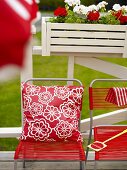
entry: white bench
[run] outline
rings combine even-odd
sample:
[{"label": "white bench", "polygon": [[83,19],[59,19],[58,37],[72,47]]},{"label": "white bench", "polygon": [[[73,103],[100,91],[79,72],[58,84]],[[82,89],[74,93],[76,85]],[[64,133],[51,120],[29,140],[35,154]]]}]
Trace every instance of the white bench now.
[{"label": "white bench", "polygon": [[42,18],[42,38],[43,36],[42,43],[42,56],[56,55],[60,54],[61,55],[71,55],[78,56],[80,55],[89,57],[100,56],[107,56],[109,57],[114,55],[115,57],[117,56],[125,58],[127,57],[127,26],[125,25],[115,25],[93,24],[81,24],[59,23],[54,23],[48,22],[49,18]]},{"label": "white bench", "polygon": [[68,64],[68,78],[73,78],[74,67],[74,63],[80,64],[79,63],[83,64],[83,62],[85,67],[86,62],[91,62],[91,58],[100,57],[110,57],[127,58],[127,26],[125,25],[115,25],[93,24],[82,24],[60,23],[54,23],[48,22],[50,18],[43,17],[42,20],[42,56],[46,56],[55,55],[59,56],[60,55],[64,56],[64,55],[69,57]]}]

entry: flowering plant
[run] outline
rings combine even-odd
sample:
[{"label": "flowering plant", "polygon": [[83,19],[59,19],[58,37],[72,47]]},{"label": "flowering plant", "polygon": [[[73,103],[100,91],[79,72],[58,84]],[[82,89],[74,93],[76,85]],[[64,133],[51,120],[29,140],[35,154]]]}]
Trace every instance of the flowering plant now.
[{"label": "flowering plant", "polygon": [[114,4],[111,10],[107,11],[106,8],[107,2],[103,1],[95,5],[86,6],[81,4],[80,0],[64,0],[65,4],[65,7],[58,7],[54,12],[54,17],[50,19],[50,22],[67,23],[82,23],[105,24],[127,24],[127,15],[126,17],[127,11],[127,5],[120,6],[119,4]]}]

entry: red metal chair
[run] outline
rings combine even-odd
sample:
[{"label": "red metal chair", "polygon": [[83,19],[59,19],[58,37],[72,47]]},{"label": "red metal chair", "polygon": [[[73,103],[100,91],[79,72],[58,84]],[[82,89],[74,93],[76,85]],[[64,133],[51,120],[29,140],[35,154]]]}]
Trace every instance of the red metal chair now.
[{"label": "red metal chair", "polygon": [[[78,161],[80,166],[80,170],[84,170],[85,168],[84,162],[86,161],[83,145],[81,138],[80,129],[80,122],[81,116],[82,100],[83,88],[82,84],[79,80],[75,79],[53,78],[35,78],[26,81],[22,86],[23,116],[24,120],[23,125],[23,131],[19,141],[19,143],[16,149],[14,157],[14,169],[17,170],[17,161],[23,161],[23,165],[25,168],[25,162],[30,160],[35,161],[66,161]],[[31,85],[27,83],[29,81],[63,81],[70,82],[68,81],[79,83],[79,85],[53,86],[43,86]],[[64,121],[65,123],[61,131],[61,125],[62,127]],[[52,109],[49,113],[48,109]],[[42,135],[41,131],[44,131],[43,135]],[[50,129],[49,126],[53,126]],[[36,131],[35,133],[35,129],[39,129]],[[68,108],[66,111],[66,106]],[[56,127],[54,126],[56,122]],[[49,114],[52,113],[52,116]],[[41,123],[39,122],[41,119]],[[69,111],[72,110],[73,112]],[[51,111],[54,110],[54,112]]]},{"label": "red metal chair", "polygon": [[[99,149],[103,146],[102,145],[101,143],[98,144],[91,141],[92,137],[92,132],[94,135],[94,141],[104,142],[105,141],[121,132],[126,129],[127,129],[127,125],[111,125],[110,122],[111,117],[108,117],[108,119],[102,119],[101,123],[96,121],[96,119],[94,119],[95,111],[97,116],[101,112],[109,114],[108,111],[114,111],[122,109],[127,108],[127,104],[125,102],[123,105],[119,106],[113,102],[111,98],[108,102],[107,97],[109,94],[109,90],[110,92],[113,87],[127,87],[127,79],[96,79],[91,82],[89,89],[89,97],[90,117],[90,132],[87,150],[86,151],[86,158],[88,155],[89,151],[89,147],[93,147],[93,149]],[[127,133],[124,134],[105,143],[107,146],[103,148],[103,149],[99,151],[95,151],[95,165],[94,169],[96,169],[97,163],[99,161],[105,161],[127,160]],[[119,120],[117,115],[116,117],[116,122],[123,119],[119,116]],[[119,94],[120,99],[122,99],[122,95],[124,94]],[[125,91],[125,95],[124,98],[126,96],[126,92]],[[121,116],[122,118],[122,113],[121,112]],[[115,97],[117,96],[113,96],[111,97]],[[91,145],[89,144],[92,143]]]}]

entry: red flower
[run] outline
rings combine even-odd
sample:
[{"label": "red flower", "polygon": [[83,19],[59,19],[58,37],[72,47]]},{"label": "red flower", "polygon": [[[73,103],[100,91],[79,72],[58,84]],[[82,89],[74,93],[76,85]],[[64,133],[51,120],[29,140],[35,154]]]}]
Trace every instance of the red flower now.
[{"label": "red flower", "polygon": [[116,16],[117,20],[118,19],[122,16],[122,11],[120,10],[116,12],[111,13],[115,16]]},{"label": "red flower", "polygon": [[66,8],[59,7],[54,11],[54,15],[57,16],[67,16],[67,13]]},{"label": "red flower", "polygon": [[120,20],[120,24],[126,24],[127,22],[127,16],[122,16],[118,19]]},{"label": "red flower", "polygon": [[112,13],[115,17],[116,15],[116,17],[120,22],[120,24],[126,24],[127,22],[127,16],[123,16],[122,13],[122,11],[120,9],[118,12],[114,12]]},{"label": "red flower", "polygon": [[91,21],[95,21],[99,20],[100,13],[97,11],[90,11],[87,16],[87,19]]}]

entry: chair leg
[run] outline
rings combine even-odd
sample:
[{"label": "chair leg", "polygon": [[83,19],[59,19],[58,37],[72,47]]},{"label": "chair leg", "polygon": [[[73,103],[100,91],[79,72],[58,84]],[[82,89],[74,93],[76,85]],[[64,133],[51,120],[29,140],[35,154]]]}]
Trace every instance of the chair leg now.
[{"label": "chair leg", "polygon": [[97,161],[95,160],[94,166],[94,170],[97,170]]},{"label": "chair leg", "polygon": [[84,163],[85,165],[84,161],[80,161],[80,170],[85,170],[85,166]]},{"label": "chair leg", "polygon": [[14,170],[17,170],[17,160],[14,160]]},{"label": "chair leg", "polygon": [[25,160],[23,160],[23,168],[25,168]]},{"label": "chair leg", "polygon": [[[90,121],[91,119],[90,124],[90,130],[88,140],[87,146],[91,143],[92,135],[92,129],[93,123],[92,116],[92,112],[89,114],[91,115],[90,118],[91,116]],[[89,147],[87,147],[86,152],[86,160],[87,162],[89,151]]]}]

